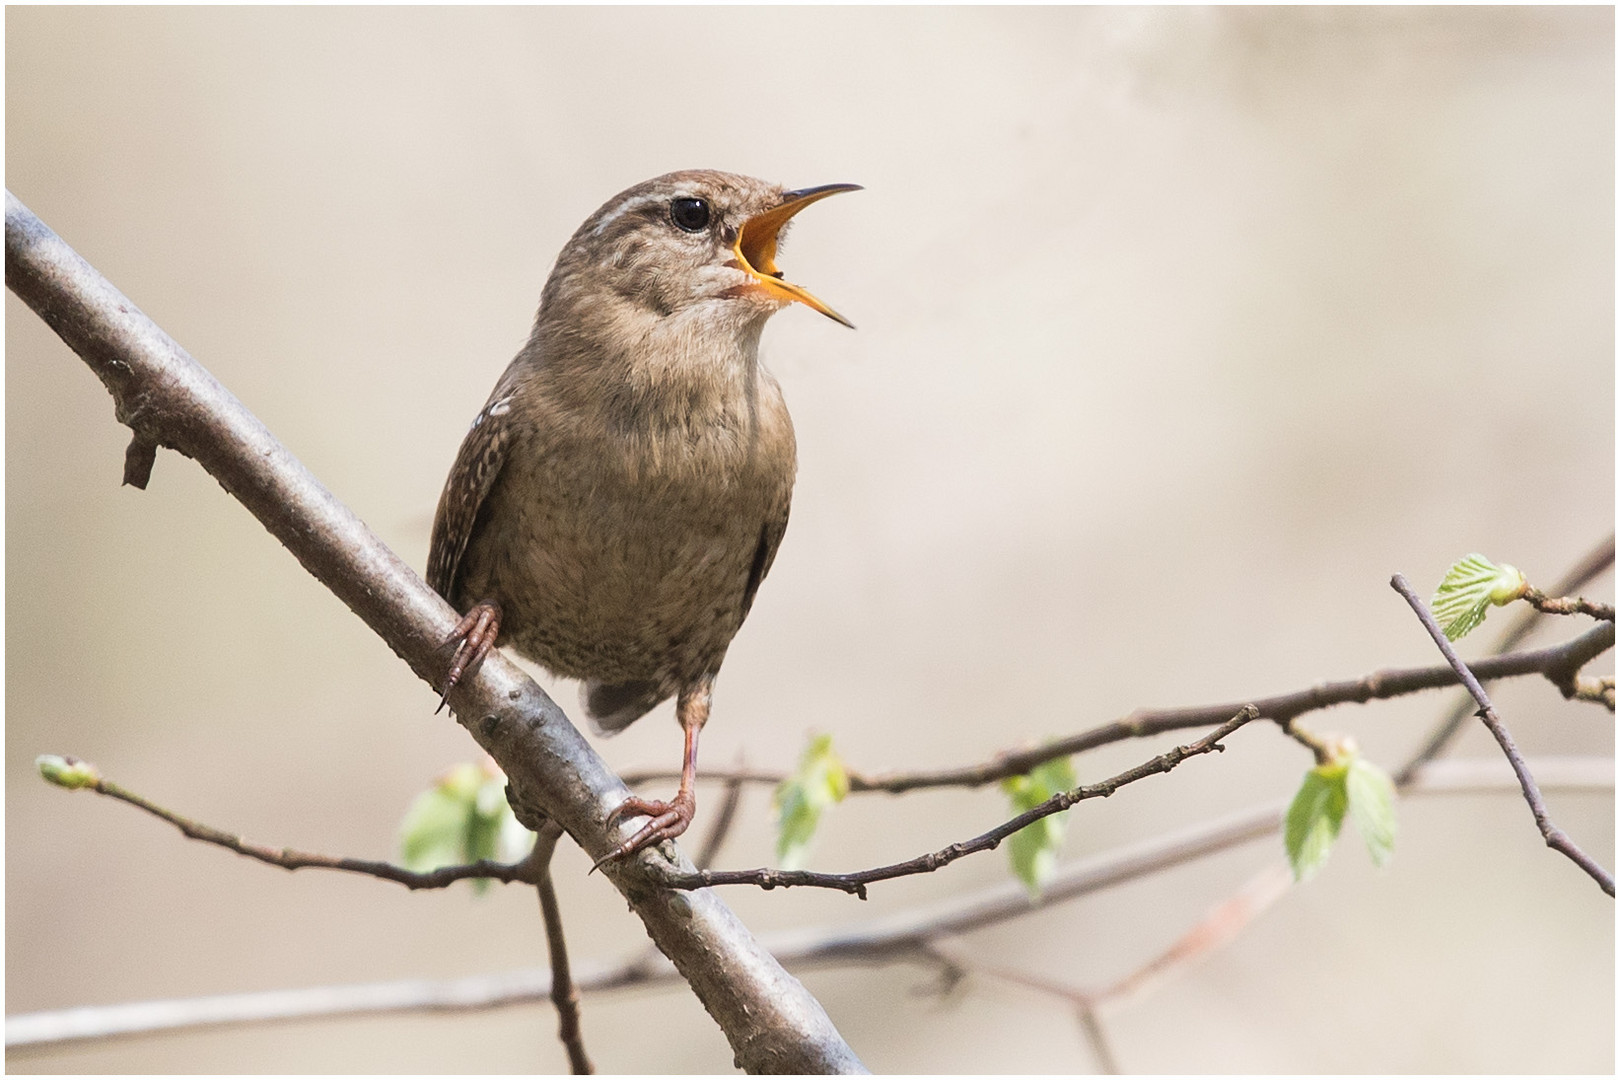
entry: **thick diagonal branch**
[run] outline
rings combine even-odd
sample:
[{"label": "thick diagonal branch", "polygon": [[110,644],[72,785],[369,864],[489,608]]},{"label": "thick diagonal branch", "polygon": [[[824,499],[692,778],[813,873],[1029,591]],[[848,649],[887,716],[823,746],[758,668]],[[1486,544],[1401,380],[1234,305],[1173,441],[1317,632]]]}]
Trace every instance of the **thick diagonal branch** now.
[{"label": "thick diagonal branch", "polygon": [[[8,287],[78,353],[111,391],[117,415],[144,445],[172,447],[199,463],[422,678],[430,683],[442,674],[437,649],[457,621],[454,611],[315,478],[235,397],[8,191],[6,198],[6,279]],[[603,868],[727,1036],[741,1066],[750,1071],[829,1072],[863,1069],[814,998],[765,951],[715,895],[677,893],[659,887],[647,871],[661,856],[650,852]],[[514,665],[495,654],[450,696],[458,719],[507,773],[520,817],[555,820],[595,859],[618,843],[604,824],[606,814],[629,793],[544,692]],[[673,870],[691,869],[683,857]]]}]

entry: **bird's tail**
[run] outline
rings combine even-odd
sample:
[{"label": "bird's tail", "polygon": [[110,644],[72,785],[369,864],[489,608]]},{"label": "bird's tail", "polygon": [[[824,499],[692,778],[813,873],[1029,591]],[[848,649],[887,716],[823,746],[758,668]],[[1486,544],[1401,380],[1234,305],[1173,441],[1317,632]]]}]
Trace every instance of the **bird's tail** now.
[{"label": "bird's tail", "polygon": [[618,733],[649,711],[670,695],[654,681],[633,681],[611,684],[585,680],[581,688],[581,704],[593,730],[599,735],[607,736]]}]

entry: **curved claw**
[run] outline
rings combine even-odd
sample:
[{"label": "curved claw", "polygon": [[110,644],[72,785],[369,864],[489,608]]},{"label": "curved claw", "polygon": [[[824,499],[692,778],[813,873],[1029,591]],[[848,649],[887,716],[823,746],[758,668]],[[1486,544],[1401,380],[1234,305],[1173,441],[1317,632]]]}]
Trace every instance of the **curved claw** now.
[{"label": "curved claw", "polygon": [[617,846],[593,864],[592,873],[609,861],[627,856],[654,844],[680,836],[687,830],[695,814],[695,800],[689,792],[683,791],[678,793],[673,801],[647,800],[631,796],[608,814],[607,821],[610,825],[627,815],[645,815],[652,819],[632,836]]},{"label": "curved claw", "polygon": [[495,644],[499,633],[502,612],[499,603],[487,599],[473,606],[461,619],[440,647],[444,649],[454,648],[448,667],[437,712],[442,711],[450,693],[463,677],[476,671]]}]

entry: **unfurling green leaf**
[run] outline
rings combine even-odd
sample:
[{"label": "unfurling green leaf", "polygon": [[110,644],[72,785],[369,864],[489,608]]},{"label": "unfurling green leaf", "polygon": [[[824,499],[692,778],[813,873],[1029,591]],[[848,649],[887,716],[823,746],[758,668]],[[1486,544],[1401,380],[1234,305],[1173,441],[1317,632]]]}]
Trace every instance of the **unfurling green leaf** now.
[{"label": "unfurling green leaf", "polygon": [[[1064,810],[1037,820],[1011,836],[1007,841],[1009,856],[1014,872],[1024,883],[1033,897],[1038,897],[1041,889],[1056,867],[1056,858],[1063,841],[1068,811]],[[1065,756],[1046,761],[1027,774],[1002,780],[1002,789],[1008,794],[1015,815],[1034,809],[1058,794],[1077,786],[1070,757]]]},{"label": "unfurling green leaf", "polygon": [[99,772],[94,765],[76,758],[53,755],[40,755],[36,760],[36,765],[44,779],[59,786],[72,790],[93,786],[101,780]]},{"label": "unfurling green leaf", "polygon": [[801,759],[796,773],[780,784],[773,795],[772,803],[778,825],[777,852],[779,865],[784,869],[802,869],[823,809],[844,799],[849,789],[847,770],[833,749],[831,735],[813,736]]},{"label": "unfurling green leaf", "polygon": [[1296,882],[1303,882],[1315,874],[1325,862],[1342,825],[1348,802],[1346,782],[1348,767],[1340,762],[1315,767],[1308,771],[1286,814],[1284,840]]},{"label": "unfurling green leaf", "polygon": [[1480,554],[1471,554],[1450,567],[1430,602],[1432,612],[1449,640],[1458,640],[1470,632],[1482,622],[1489,606],[1506,604],[1523,596],[1528,588],[1528,583],[1521,572],[1508,564],[1496,565]]},{"label": "unfurling green leaf", "polygon": [[1358,754],[1350,760],[1346,784],[1350,815],[1376,866],[1383,866],[1392,855],[1396,828],[1393,782],[1384,771]]},{"label": "unfurling green leaf", "polygon": [[1296,881],[1306,881],[1325,864],[1347,811],[1366,845],[1374,864],[1382,867],[1392,856],[1396,826],[1393,783],[1384,771],[1363,757],[1348,739],[1339,744],[1346,750],[1332,762],[1310,769],[1286,814],[1284,840]]},{"label": "unfurling green leaf", "polygon": [[[534,837],[516,821],[504,793],[506,778],[492,762],[461,764],[449,770],[431,788],[416,797],[401,823],[401,855],[405,867],[420,872],[487,859],[513,861],[524,857]],[[488,879],[471,879],[476,893],[488,889]]]}]

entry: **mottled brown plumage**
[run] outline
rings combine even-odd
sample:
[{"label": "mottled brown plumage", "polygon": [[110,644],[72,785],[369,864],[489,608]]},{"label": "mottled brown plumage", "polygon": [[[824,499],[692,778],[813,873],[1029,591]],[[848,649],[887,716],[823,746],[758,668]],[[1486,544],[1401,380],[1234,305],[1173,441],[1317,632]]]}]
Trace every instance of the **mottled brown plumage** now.
[{"label": "mottled brown plumage", "polygon": [[796,465],[793,429],[780,389],[758,361],[759,338],[767,317],[796,299],[843,321],[807,292],[782,280],[773,263],[779,230],[798,209],[851,184],[794,192],[749,178],[708,170],[660,176],[621,193],[590,217],[565,246],[544,290],[531,337],[501,378],[464,440],[437,507],[428,566],[428,582],[465,616],[451,638],[445,693],[498,642],[562,675],[583,680],[582,704],[597,732],[615,733],[673,694],[687,741],[681,788],[673,803],[630,799],[615,814],[644,813],[654,819],[614,852],[620,855],[683,832],[692,817],[697,734],[707,716],[711,685],[785,533]]}]

